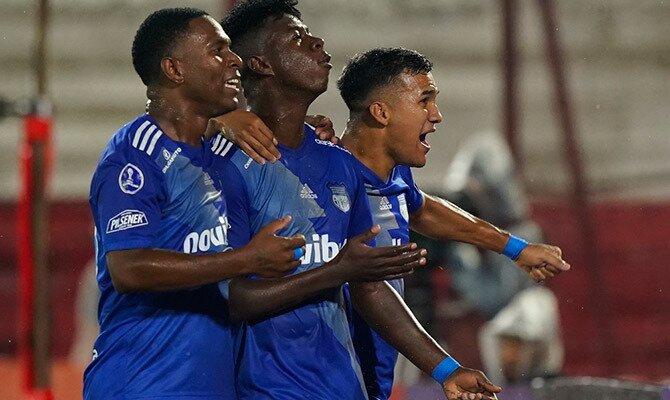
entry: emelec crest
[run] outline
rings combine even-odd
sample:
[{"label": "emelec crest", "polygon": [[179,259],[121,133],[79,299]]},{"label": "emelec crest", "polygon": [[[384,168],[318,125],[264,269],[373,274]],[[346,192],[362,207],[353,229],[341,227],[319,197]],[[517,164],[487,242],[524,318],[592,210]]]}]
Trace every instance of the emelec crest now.
[{"label": "emelec crest", "polygon": [[331,198],[334,205],[343,212],[349,212],[351,205],[349,196],[346,190],[346,187],[342,184],[329,184],[328,187],[330,190],[332,195]]}]

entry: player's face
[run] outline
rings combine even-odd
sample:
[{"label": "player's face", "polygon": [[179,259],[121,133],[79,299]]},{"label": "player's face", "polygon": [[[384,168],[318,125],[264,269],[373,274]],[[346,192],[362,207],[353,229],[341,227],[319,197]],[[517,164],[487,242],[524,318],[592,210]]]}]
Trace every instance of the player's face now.
[{"label": "player's face", "polygon": [[241,62],[239,56],[230,50],[230,40],[223,30],[219,23],[210,17],[206,16],[191,20],[189,33],[177,43],[173,52],[174,57],[178,60],[182,69],[184,89],[188,98],[197,103],[211,116],[216,116],[236,109],[238,103],[237,96],[240,90],[239,69]]},{"label": "player's face", "polygon": [[391,113],[387,130],[386,146],[388,154],[392,157],[395,163],[415,167],[423,167],[426,162],[426,155],[431,148],[426,139],[427,135],[435,131],[435,124],[442,122],[442,116],[436,103],[436,97],[439,92],[431,74],[415,74],[403,73],[392,83],[392,87],[387,91],[389,98],[388,104],[391,109]]},{"label": "player's face", "polygon": [[268,25],[269,37],[265,51],[275,76],[285,87],[312,92],[318,96],[327,90],[329,73],[332,66],[330,62],[330,56],[324,49],[324,39],[311,35],[308,28],[298,19],[285,14],[281,19],[271,21]]}]

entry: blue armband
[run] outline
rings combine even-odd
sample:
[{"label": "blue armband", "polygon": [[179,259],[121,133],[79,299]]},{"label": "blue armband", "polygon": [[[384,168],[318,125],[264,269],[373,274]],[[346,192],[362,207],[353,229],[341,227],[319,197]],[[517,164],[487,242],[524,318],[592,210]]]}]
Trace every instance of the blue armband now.
[{"label": "blue armband", "polygon": [[528,246],[528,242],[520,238],[510,234],[509,239],[505,247],[501,253],[515,261],[517,260],[521,252]]},{"label": "blue armband", "polygon": [[459,363],[450,356],[447,357],[435,367],[431,374],[431,375],[437,382],[441,384],[457,369],[461,366]]},{"label": "blue armband", "polygon": [[301,248],[303,247],[298,247],[294,249],[294,254],[295,260],[300,260],[303,255],[304,255],[304,250]]}]

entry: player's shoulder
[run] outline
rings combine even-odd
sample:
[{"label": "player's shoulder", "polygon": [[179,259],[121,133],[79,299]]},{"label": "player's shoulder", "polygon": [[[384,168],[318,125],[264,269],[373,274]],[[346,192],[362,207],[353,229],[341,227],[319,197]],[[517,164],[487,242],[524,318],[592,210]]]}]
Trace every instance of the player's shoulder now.
[{"label": "player's shoulder", "polygon": [[322,140],[317,136],[313,127],[305,123],[305,129],[306,139],[314,143],[312,150],[313,150],[317,153],[319,157],[325,157],[330,160],[334,160],[344,162],[345,164],[353,166],[355,159],[349,150],[338,144],[333,143],[329,140]]},{"label": "player's shoulder", "polygon": [[317,147],[321,150],[325,152],[334,154],[337,157],[349,158],[347,157],[354,157],[348,150],[340,145],[333,142],[329,140],[323,140],[318,137],[314,132],[314,128],[306,124],[306,132],[310,132],[307,136],[307,140],[313,141]]},{"label": "player's shoulder", "polygon": [[256,164],[242,149],[226,138],[222,134],[218,134],[209,140],[208,146],[211,151],[214,168],[234,168],[240,171],[247,170],[253,165]]},{"label": "player's shoulder", "polygon": [[317,137],[314,137],[313,140],[318,146],[324,146],[324,151],[334,151],[340,154],[344,154],[346,158],[346,155],[351,156],[351,153],[345,148],[338,144],[334,143],[329,140],[323,140]]},{"label": "player's shoulder", "polygon": [[100,164],[107,162],[119,162],[130,161],[142,163],[153,164],[153,160],[167,137],[163,132],[155,121],[146,114],[144,114],[130,121],[117,130],[108,143],[101,157]]},{"label": "player's shoulder", "polygon": [[231,141],[230,141],[223,136],[223,134],[219,133],[210,139],[208,145],[211,151],[217,158],[224,159],[230,159],[232,155],[236,153],[239,148]]},{"label": "player's shoulder", "polygon": [[166,137],[155,122],[145,114],[123,125],[110,139],[101,156],[91,181],[91,194],[111,179],[128,184],[128,193],[136,191],[132,188],[141,188],[146,179],[150,180],[163,175],[156,161],[163,156],[159,150],[165,141]]}]

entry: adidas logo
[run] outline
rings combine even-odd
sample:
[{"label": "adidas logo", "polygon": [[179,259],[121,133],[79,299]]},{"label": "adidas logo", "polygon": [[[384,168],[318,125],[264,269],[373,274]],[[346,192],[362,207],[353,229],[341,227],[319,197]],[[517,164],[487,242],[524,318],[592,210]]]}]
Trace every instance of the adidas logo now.
[{"label": "adidas logo", "polygon": [[392,205],[388,200],[386,196],[382,197],[380,202],[379,209],[381,211],[385,211],[390,210],[392,209]]},{"label": "adidas logo", "polygon": [[303,185],[300,192],[300,197],[304,199],[316,199],[317,195],[313,192],[307,184],[303,184]]}]

